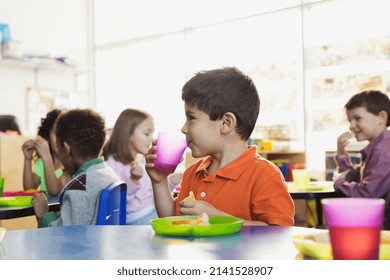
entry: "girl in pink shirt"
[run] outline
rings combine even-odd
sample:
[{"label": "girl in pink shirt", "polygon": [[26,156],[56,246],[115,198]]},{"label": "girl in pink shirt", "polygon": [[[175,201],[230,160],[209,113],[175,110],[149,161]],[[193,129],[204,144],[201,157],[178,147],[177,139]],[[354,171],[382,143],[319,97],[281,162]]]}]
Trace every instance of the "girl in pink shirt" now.
[{"label": "girl in pink shirt", "polygon": [[[103,155],[108,165],[112,167],[116,173],[127,185],[127,214],[126,216],[127,224],[149,224],[150,220],[158,217],[155,208],[151,181],[145,170],[145,160],[144,156],[148,151],[153,140],[153,134],[155,129],[153,117],[146,112],[134,109],[125,109],[118,118],[115,124],[110,137],[103,149]],[[170,185],[172,191],[180,182],[181,178],[173,175],[170,179]]]}]

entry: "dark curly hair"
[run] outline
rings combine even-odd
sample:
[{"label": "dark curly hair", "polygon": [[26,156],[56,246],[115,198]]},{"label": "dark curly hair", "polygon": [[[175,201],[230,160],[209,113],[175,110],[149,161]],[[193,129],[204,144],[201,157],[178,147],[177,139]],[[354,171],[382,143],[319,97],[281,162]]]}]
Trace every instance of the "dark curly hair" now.
[{"label": "dark curly hair", "polygon": [[52,155],[52,148],[50,144],[50,131],[54,128],[56,121],[58,117],[63,111],[63,110],[58,109],[54,109],[50,111],[49,111],[46,116],[45,118],[41,118],[41,125],[38,129],[38,130],[37,134],[43,138],[49,143],[50,152]]},{"label": "dark curly hair", "polygon": [[38,133],[36,133],[47,141],[49,141],[50,136],[50,132],[54,126],[55,122],[56,122],[57,118],[62,111],[59,109],[54,109],[50,111],[49,111],[46,116],[45,118],[41,118],[41,125],[38,129]]},{"label": "dark curly hair", "polygon": [[97,157],[99,156],[106,137],[104,118],[98,113],[90,109],[73,109],[61,114],[58,119],[56,129],[57,143],[62,146],[65,141],[69,144],[78,156],[83,158],[90,157]]}]

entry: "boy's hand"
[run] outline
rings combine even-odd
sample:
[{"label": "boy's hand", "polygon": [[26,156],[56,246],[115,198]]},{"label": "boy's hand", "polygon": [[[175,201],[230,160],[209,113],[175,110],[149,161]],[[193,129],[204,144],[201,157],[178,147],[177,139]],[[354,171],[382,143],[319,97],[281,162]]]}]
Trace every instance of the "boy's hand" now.
[{"label": "boy's hand", "polygon": [[40,193],[38,192],[33,195],[31,202],[34,208],[35,214],[38,219],[41,219],[45,213],[46,214],[49,210],[49,207],[48,202],[44,193]]},{"label": "boy's hand", "polygon": [[146,163],[145,167],[148,174],[153,183],[159,184],[166,180],[169,174],[165,173],[154,168],[154,164],[153,163],[154,159],[156,159],[157,155],[156,156],[155,152],[157,149],[156,144],[156,140],[155,141],[154,139],[151,147],[148,152],[148,153],[145,157]]},{"label": "boy's hand", "polygon": [[180,207],[180,213],[183,215],[195,215],[197,216],[205,212],[207,215],[212,216],[226,216],[226,213],[223,212],[213,206],[209,203],[204,201],[198,200],[183,200],[179,203]]},{"label": "boy's hand", "polygon": [[349,141],[352,137],[354,137],[353,133],[352,133],[348,131],[340,135],[337,139],[337,155],[341,156],[342,155],[346,154],[346,146],[348,145]]}]

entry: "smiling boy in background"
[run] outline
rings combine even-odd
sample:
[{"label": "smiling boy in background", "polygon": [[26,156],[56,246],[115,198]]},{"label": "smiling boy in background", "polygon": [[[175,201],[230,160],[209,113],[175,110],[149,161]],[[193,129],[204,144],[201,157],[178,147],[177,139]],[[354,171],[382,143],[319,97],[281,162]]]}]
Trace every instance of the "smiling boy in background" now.
[{"label": "smiling boy in background", "polygon": [[[364,91],[355,95],[347,102],[345,106],[347,118],[350,123],[350,131],[344,133],[339,136],[337,140],[337,149],[336,162],[338,166],[338,170],[341,174],[336,179],[334,185],[335,189],[340,192],[349,197],[384,198],[386,201],[383,229],[390,230],[390,131],[387,130],[390,124],[390,101],[387,95],[379,91]],[[359,165],[353,167],[350,157],[346,151],[346,147],[352,137],[356,137],[356,141],[363,141],[367,140],[369,143],[365,148],[361,150],[362,160]]]}]

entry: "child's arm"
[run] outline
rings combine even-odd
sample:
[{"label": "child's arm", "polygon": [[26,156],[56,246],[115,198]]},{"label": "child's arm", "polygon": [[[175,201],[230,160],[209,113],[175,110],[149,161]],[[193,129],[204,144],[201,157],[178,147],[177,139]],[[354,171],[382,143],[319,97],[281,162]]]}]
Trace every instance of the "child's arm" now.
[{"label": "child's arm", "polygon": [[23,188],[24,190],[33,189],[37,189],[39,185],[40,181],[39,177],[35,174],[33,173],[32,168],[32,164],[33,154],[35,150],[34,145],[33,147],[34,141],[35,140],[30,139],[25,142],[22,146],[22,150],[24,155],[23,176]]},{"label": "child's arm", "polygon": [[336,190],[341,191],[345,195],[349,197],[382,197],[388,193],[390,184],[390,169],[387,167],[390,166],[390,154],[387,147],[380,148],[377,148],[372,151],[369,159],[364,162],[364,171],[362,174],[363,177],[358,180],[347,180],[350,178],[339,178],[335,181],[334,186]]},{"label": "child's arm", "polygon": [[145,168],[152,182],[153,191],[156,210],[159,217],[175,216],[175,199],[172,197],[167,178],[168,174],[162,172],[154,168],[153,160],[157,157],[154,153],[156,150],[156,142],[154,139],[152,146],[149,150],[147,155],[145,156],[146,162]]},{"label": "child's arm", "polygon": [[53,212],[49,212],[49,208],[48,203],[46,197],[46,195],[42,193],[36,193],[32,198],[32,203],[38,223],[38,228],[47,227],[48,227],[50,223],[58,219],[59,215],[59,213]]},{"label": "child's arm", "polygon": [[140,185],[140,180],[143,176],[145,171],[140,162],[142,160],[143,156],[142,154],[137,154],[136,158],[130,164],[130,178],[133,183],[138,186]]},{"label": "child's arm", "polygon": [[36,216],[39,221],[43,216],[45,214],[49,211],[49,207],[47,199],[45,194],[41,193],[38,192],[33,195],[31,202],[34,208],[34,211]]},{"label": "child's arm", "polygon": [[42,159],[44,167],[44,173],[46,185],[47,190],[50,195],[57,195],[61,192],[62,188],[62,186],[60,180],[56,177],[55,173],[55,169],[53,164],[53,160],[51,154],[50,155],[50,150],[48,142],[45,139],[41,138],[36,140],[34,145],[36,150],[38,154]]},{"label": "child's arm", "polygon": [[342,134],[337,138],[337,151],[335,159],[336,164],[338,167],[338,172],[343,174],[339,176],[346,176],[349,172],[354,170],[354,168],[352,164],[351,159],[346,150],[346,146],[348,145],[350,138],[354,135],[350,132],[346,132]]},{"label": "child's arm", "polygon": [[164,181],[160,183],[155,183],[152,181],[154,197],[155,205],[157,213],[159,217],[163,217],[174,216],[175,214],[175,200],[172,196],[170,190],[167,179]]}]

